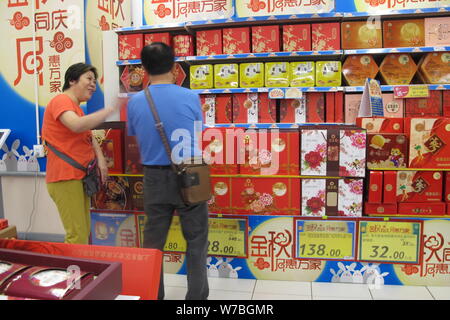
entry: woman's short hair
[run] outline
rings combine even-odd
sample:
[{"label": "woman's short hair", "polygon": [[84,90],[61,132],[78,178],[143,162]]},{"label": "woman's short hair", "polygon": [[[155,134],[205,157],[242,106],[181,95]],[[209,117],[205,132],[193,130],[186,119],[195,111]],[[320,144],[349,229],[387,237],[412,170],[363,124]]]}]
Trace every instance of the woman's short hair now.
[{"label": "woman's short hair", "polygon": [[90,71],[94,73],[95,79],[99,78],[98,77],[98,74],[96,68],[91,65],[83,63],[78,63],[71,65],[66,71],[65,76],[63,90],[64,91],[70,88],[70,82],[73,81],[78,81],[83,74]]},{"label": "woman's short hair", "polygon": [[141,52],[141,58],[142,64],[147,72],[151,75],[157,75],[164,74],[170,72],[174,64],[174,52],[172,48],[166,44],[161,42],[154,42],[144,47]]}]

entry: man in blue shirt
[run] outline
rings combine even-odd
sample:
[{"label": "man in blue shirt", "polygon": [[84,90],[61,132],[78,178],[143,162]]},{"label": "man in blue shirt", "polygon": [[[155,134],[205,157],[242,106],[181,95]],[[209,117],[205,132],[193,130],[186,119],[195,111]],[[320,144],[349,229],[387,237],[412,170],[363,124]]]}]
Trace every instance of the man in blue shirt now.
[{"label": "man in blue shirt", "polygon": [[[206,202],[200,204],[188,206],[184,204],[181,198],[176,176],[171,167],[171,163],[155,125],[155,121],[143,90],[133,96],[128,103],[128,134],[135,136],[139,146],[142,163],[144,167],[144,208],[147,219],[144,229],[144,247],[163,250],[173,215],[175,211],[179,214],[183,235],[187,243],[186,257],[188,290],[186,296],[186,300],[200,300],[207,299],[209,292],[206,264],[208,241],[208,211]],[[202,127],[202,115],[199,96],[190,90],[174,84],[174,54],[172,48],[163,43],[157,42],[143,48],[141,55],[142,63],[149,75],[151,84],[149,89],[169,142],[172,152],[171,158],[174,163],[179,163],[185,158],[201,155],[200,142]],[[163,271],[161,277],[158,299],[164,299]]]}]

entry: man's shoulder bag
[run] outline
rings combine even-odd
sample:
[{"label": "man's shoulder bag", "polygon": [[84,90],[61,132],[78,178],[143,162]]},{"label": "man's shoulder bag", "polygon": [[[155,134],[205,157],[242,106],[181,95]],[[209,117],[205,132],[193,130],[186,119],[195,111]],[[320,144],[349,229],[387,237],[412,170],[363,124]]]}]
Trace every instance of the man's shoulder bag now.
[{"label": "man's shoulder bag", "polygon": [[167,154],[171,163],[172,168],[177,175],[180,189],[180,194],[183,201],[186,205],[195,205],[210,200],[212,196],[211,190],[210,173],[210,168],[204,161],[202,157],[193,157],[186,160],[182,163],[178,165],[174,164],[171,157],[171,151],[170,146],[163,128],[163,125],[156,110],[152,97],[148,88],[145,88],[145,93],[156,124],[156,127],[160,135]]},{"label": "man's shoulder bag", "polygon": [[85,177],[82,180],[85,192],[90,198],[94,195],[100,190],[101,186],[100,176],[98,166],[97,159],[95,158],[88,163],[87,167],[83,166],[73,159],[67,155],[58,150],[53,146],[46,141],[46,145],[59,157],[74,167],[86,173]]}]

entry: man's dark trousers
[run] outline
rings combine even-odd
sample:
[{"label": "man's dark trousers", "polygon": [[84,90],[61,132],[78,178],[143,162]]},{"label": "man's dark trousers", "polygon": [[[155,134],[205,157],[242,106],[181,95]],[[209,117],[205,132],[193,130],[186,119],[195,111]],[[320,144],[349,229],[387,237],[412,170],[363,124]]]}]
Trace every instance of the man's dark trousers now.
[{"label": "man's dark trousers", "polygon": [[[177,182],[176,174],[170,167],[144,166],[144,208],[147,219],[144,229],[144,247],[163,250],[174,213],[176,211],[180,217],[181,224],[183,235],[187,243],[186,259],[187,271],[187,284],[188,290],[186,296],[186,300],[204,300],[208,298],[209,292],[206,263],[208,246],[208,211],[206,202],[197,205],[187,206],[182,202]],[[163,269],[161,269],[161,276],[158,299],[164,299],[164,292]]]}]

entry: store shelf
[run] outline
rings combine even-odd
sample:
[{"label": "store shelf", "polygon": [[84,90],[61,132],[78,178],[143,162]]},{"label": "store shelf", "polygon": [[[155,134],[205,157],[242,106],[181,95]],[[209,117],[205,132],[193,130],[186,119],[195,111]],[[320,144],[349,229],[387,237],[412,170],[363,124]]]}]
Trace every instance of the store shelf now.
[{"label": "store shelf", "polygon": [[420,53],[435,52],[439,52],[450,51],[450,46],[434,46],[430,47],[409,47],[387,48],[364,49],[348,50],[344,50],[343,55],[352,55],[373,54],[378,54],[401,53]]},{"label": "store shelf", "polygon": [[259,58],[268,59],[266,58],[295,57],[340,57],[345,52],[342,50],[330,50],[328,51],[305,51],[283,52],[257,53],[228,54],[213,55],[205,56],[192,56],[186,57],[185,61],[223,60],[248,59]]},{"label": "store shelf", "polygon": [[367,168],[367,170],[374,171],[450,171],[450,168]]},{"label": "store shelf", "polygon": [[[435,85],[427,84],[429,88],[429,90],[449,90],[450,88],[450,84]],[[354,86],[352,87],[342,87],[344,88],[344,92],[363,92],[364,90],[364,86]],[[395,87],[405,86],[404,85],[383,85],[381,86],[382,92],[393,92]],[[423,84],[418,84],[419,86],[423,86]],[[416,86],[414,85],[405,85],[407,86]]]},{"label": "store shelf", "polygon": [[[254,53],[226,54],[199,56],[176,57],[175,61],[180,62],[187,61],[185,62],[206,61],[211,62],[217,60],[265,59],[280,58],[302,58],[306,57],[311,58],[311,57],[330,58],[340,58],[347,55],[381,54],[398,53],[418,53],[441,52],[450,51],[450,46],[434,46],[432,47],[410,47],[388,48],[363,49],[347,50],[306,51],[280,52]],[[119,66],[126,65],[142,64],[140,59],[133,59],[131,60],[120,60],[115,63]]]},{"label": "store shelf", "polygon": [[162,30],[186,30],[198,28],[203,28],[220,27],[228,25],[244,24],[249,25],[263,22],[267,23],[272,22],[274,23],[288,21],[296,21],[300,19],[304,22],[320,20],[343,21],[359,18],[378,16],[402,16],[406,15],[425,16],[432,16],[445,14],[450,12],[450,7],[440,7],[436,8],[412,9],[391,10],[387,10],[368,12],[341,12],[315,13],[288,15],[254,16],[256,17],[235,17],[222,19],[206,20],[150,25],[146,25],[138,27],[133,27],[119,28],[112,30],[118,33],[141,32],[158,30],[158,32]]},{"label": "store shelf", "polygon": [[234,93],[265,93],[269,92],[273,90],[281,90],[283,91],[294,88],[302,92],[331,92],[344,91],[342,87],[282,87],[278,88],[264,87],[258,88],[237,88],[215,89],[191,89],[199,94],[211,94]]},{"label": "store shelf", "polygon": [[343,20],[350,18],[360,17],[383,16],[409,15],[424,15],[442,13],[446,13],[450,12],[450,7],[438,7],[434,8],[410,9],[392,10],[387,10],[368,12],[351,12],[343,13]]},{"label": "store shelf", "polygon": [[234,128],[257,129],[297,129],[303,126],[313,126],[318,125],[316,126],[328,125],[326,126],[342,125],[342,123],[259,123],[255,124],[241,123],[230,123],[228,124],[224,124],[206,125],[206,127],[213,128]]}]

